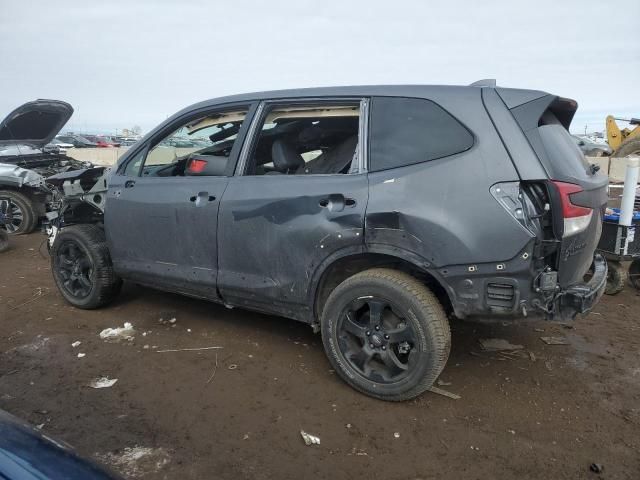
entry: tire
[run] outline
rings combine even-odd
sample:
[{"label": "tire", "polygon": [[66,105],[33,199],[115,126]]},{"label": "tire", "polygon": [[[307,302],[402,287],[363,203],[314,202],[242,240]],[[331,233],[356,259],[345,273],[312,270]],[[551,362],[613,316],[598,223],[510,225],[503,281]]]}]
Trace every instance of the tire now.
[{"label": "tire", "polygon": [[10,201],[14,215],[20,216],[4,226],[10,235],[17,235],[30,233],[37,227],[39,219],[31,199],[23,193],[11,190],[0,190],[0,198],[5,198]]},{"label": "tire", "polygon": [[623,142],[619,147],[614,153],[613,157],[626,157],[632,155],[640,155],[640,138],[632,138],[634,139],[629,139]]},{"label": "tire", "polygon": [[104,232],[100,227],[93,225],[73,225],[60,230],[51,249],[51,267],[55,282],[60,292],[67,301],[74,306],[83,309],[94,309],[106,305],[116,297],[122,285],[122,280],[114,274],[111,258],[106,244]]},{"label": "tire", "polygon": [[8,235],[6,231],[3,227],[0,227],[0,253],[1,253],[9,249],[9,239]]},{"label": "tire", "polygon": [[321,321],[322,340],[330,363],[343,380],[355,389],[374,398],[390,401],[402,401],[414,398],[430,388],[444,368],[449,355],[451,340],[449,325],[444,309],[434,294],[415,278],[405,273],[390,269],[376,268],[358,273],[344,281],[331,292],[324,306]]},{"label": "tire", "polygon": [[628,274],[629,280],[631,284],[635,289],[640,290],[640,259],[635,259],[629,266]]},{"label": "tire", "polygon": [[625,271],[620,262],[614,261],[608,261],[608,271],[607,282],[605,290],[605,294],[610,295],[615,295],[621,292],[624,288],[626,282],[627,276]]}]

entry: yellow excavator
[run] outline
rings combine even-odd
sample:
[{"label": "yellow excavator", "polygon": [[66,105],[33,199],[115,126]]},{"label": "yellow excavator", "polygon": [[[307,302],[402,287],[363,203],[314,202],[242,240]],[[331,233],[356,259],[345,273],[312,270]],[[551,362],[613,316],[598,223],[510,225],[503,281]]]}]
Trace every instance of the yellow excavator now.
[{"label": "yellow excavator", "polygon": [[[616,157],[626,157],[632,155],[640,155],[640,119],[636,118],[624,119],[615,117],[610,115],[606,117],[606,130],[608,143],[613,151],[611,156]],[[635,128],[628,128],[620,129],[616,121],[625,121]]]}]

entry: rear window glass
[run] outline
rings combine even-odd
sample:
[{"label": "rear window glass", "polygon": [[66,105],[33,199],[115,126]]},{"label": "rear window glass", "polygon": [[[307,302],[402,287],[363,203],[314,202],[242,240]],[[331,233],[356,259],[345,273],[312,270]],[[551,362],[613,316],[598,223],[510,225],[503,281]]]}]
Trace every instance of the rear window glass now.
[{"label": "rear window glass", "polygon": [[541,158],[547,160],[547,165],[545,165],[554,178],[574,177],[582,171],[584,176],[588,176],[589,165],[582,151],[578,146],[570,134],[558,120],[554,114],[548,110],[544,114],[540,120],[538,130],[546,155]]},{"label": "rear window glass", "polygon": [[374,97],[371,102],[369,171],[384,170],[428,161],[456,154],[467,150],[472,147],[474,141],[473,136],[462,124],[440,106],[431,101],[422,99],[385,97]]}]

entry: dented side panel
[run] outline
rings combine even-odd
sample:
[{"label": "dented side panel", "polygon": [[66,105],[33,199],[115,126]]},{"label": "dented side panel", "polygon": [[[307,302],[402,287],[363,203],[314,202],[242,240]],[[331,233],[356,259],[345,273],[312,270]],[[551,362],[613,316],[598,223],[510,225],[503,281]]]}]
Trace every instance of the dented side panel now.
[{"label": "dented side panel", "polygon": [[305,310],[309,310],[308,290],[314,272],[325,259],[339,250],[363,247],[364,214],[368,197],[367,178],[365,174],[350,175],[316,175],[310,176],[292,175],[239,176],[231,178],[221,204],[219,220],[219,267],[218,286],[224,300],[235,305],[275,312],[303,320]]}]

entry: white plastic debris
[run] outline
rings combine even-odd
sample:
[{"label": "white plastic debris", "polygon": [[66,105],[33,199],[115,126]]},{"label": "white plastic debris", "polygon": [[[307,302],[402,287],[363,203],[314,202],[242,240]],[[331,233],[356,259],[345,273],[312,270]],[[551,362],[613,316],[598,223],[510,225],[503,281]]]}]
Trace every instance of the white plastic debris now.
[{"label": "white plastic debris", "polygon": [[84,353],[78,353],[77,356],[78,358],[82,358],[85,357],[86,354]]},{"label": "white plastic debris", "polygon": [[176,323],[177,319],[175,318],[171,318],[169,321],[169,323],[173,324]]},{"label": "white plastic debris", "polygon": [[304,441],[306,446],[315,445],[320,445],[320,438],[316,436],[309,434],[302,430],[301,429],[300,433]]},{"label": "white plastic debris", "polygon": [[400,434],[399,432],[395,432],[394,434],[394,438],[400,438]]},{"label": "white plastic debris", "polygon": [[108,328],[101,331],[99,335],[101,339],[108,341],[117,342],[121,340],[132,340],[135,333],[135,331],[132,324],[128,322],[125,322],[123,327],[112,328]]},{"label": "white plastic debris", "polygon": [[119,379],[110,379],[107,377],[98,377],[90,382],[89,385],[90,387],[95,389],[106,388],[112,387],[118,380]]},{"label": "white plastic debris", "polygon": [[70,345],[74,348],[78,347],[81,343],[80,341],[76,341],[74,342]]}]

